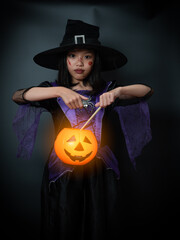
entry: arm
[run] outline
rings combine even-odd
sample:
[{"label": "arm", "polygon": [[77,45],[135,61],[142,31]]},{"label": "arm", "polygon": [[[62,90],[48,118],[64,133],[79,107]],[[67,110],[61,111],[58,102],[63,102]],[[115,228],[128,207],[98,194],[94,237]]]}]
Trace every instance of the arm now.
[{"label": "arm", "polygon": [[83,107],[81,99],[87,100],[87,98],[75,92],[70,89],[63,87],[59,87],[61,86],[57,87],[33,87],[29,89],[25,89],[16,91],[13,95],[12,100],[17,103],[21,104],[29,102],[47,100],[45,99],[50,99],[54,98],[61,97],[65,103],[70,109],[77,108],[81,108]]},{"label": "arm", "polygon": [[14,93],[12,98],[14,102],[20,103],[18,102],[25,102],[23,103],[30,101],[40,101],[52,98],[59,97],[56,92],[57,92],[56,89],[57,87],[33,87],[29,89],[25,89],[19,90]]},{"label": "arm", "polygon": [[119,97],[119,99],[129,99],[135,97],[141,98],[142,97],[146,96],[151,90],[152,89],[148,86],[141,84],[135,84],[133,85],[125,86],[121,87],[117,87],[114,92],[117,97]]},{"label": "arm", "polygon": [[96,105],[96,107],[102,106],[100,107],[105,107],[109,105],[114,102],[116,98],[123,99],[141,98],[144,97],[149,94],[150,95],[154,94],[153,93],[153,90],[149,87],[145,85],[141,84],[136,84],[127,86],[119,87],[118,87],[110,91],[105,93],[100,96],[100,100]]}]

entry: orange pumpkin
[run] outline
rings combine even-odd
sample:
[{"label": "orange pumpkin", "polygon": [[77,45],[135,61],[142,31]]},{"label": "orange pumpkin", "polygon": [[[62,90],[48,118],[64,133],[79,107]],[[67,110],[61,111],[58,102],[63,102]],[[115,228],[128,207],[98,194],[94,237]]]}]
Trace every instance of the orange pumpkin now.
[{"label": "orange pumpkin", "polygon": [[98,146],[96,138],[92,131],[88,130],[75,129],[67,128],[63,128],[65,129],[61,130],[56,139],[54,144],[54,148],[57,155],[64,163],[72,165],[84,165],[91,161],[95,156],[97,152]]}]

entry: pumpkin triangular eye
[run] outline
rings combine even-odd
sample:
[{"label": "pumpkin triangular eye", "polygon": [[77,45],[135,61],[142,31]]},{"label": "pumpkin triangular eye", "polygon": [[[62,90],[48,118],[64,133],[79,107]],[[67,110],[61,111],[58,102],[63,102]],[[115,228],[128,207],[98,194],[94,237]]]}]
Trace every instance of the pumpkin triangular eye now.
[{"label": "pumpkin triangular eye", "polygon": [[84,142],[91,144],[90,140],[86,137],[84,138]]},{"label": "pumpkin triangular eye", "polygon": [[76,139],[74,135],[68,140],[67,141],[67,142],[71,142],[76,141]]}]

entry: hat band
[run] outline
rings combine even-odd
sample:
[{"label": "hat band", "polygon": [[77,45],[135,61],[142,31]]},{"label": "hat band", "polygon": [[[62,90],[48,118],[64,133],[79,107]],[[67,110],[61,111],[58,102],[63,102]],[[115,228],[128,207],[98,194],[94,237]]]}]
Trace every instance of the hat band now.
[{"label": "hat band", "polygon": [[97,39],[91,38],[86,38],[86,36],[84,35],[76,35],[72,38],[71,38],[64,40],[63,41],[60,45],[60,46],[64,46],[79,45],[92,45],[90,44],[95,45],[101,45],[101,44]]}]

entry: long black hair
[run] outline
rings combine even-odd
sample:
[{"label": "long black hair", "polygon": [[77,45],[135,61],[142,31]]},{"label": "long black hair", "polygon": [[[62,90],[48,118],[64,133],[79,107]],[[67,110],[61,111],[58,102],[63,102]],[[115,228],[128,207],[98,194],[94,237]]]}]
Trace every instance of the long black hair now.
[{"label": "long black hair", "polygon": [[[101,77],[101,60],[98,51],[93,50],[95,54],[95,59],[91,73],[88,76],[88,77],[83,80],[83,83],[85,87],[89,83],[92,88],[91,94],[97,94],[105,88],[105,82]],[[72,83],[72,78],[68,70],[66,60],[67,56],[67,52],[66,52],[62,54],[59,60],[59,64],[58,66],[59,70],[58,75],[57,84],[65,87],[70,88],[76,85]],[[92,49],[87,49],[90,50]]]}]

